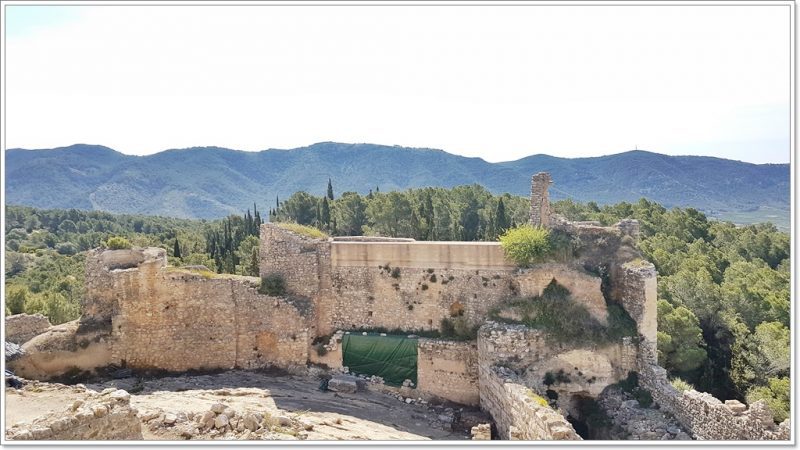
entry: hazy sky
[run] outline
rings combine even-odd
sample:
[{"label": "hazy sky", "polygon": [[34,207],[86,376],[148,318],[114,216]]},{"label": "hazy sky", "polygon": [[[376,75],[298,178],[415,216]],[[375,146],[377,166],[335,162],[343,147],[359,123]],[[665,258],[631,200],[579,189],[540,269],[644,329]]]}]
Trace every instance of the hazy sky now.
[{"label": "hazy sky", "polygon": [[129,154],[147,154],[171,148],[213,145],[245,150],[298,147],[322,141],[361,142],[434,148],[493,161],[511,160],[538,153],[569,157],[605,155],[640,148],[662,153],[708,155],[754,162],[789,162],[790,149],[790,5],[779,3],[756,6],[542,6],[70,6],[6,5],[6,148],[47,148],[80,143],[102,144]]}]

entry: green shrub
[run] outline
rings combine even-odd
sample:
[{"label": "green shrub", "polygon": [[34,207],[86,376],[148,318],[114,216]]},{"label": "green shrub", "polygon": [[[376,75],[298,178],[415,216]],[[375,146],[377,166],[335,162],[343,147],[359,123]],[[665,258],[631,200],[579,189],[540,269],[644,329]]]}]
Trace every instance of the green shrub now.
[{"label": "green shrub", "polygon": [[507,230],[499,239],[502,247],[507,257],[516,263],[519,267],[529,267],[536,263],[544,261],[551,251],[551,247],[549,238],[550,234],[549,229],[538,227],[533,227],[529,225],[525,225]]},{"label": "green shrub", "polygon": [[790,386],[790,380],[787,376],[779,378],[769,378],[767,386],[756,386],[747,391],[746,398],[747,403],[750,404],[758,400],[764,400],[773,413],[773,417],[776,423],[779,423],[790,417],[790,399],[791,395]]},{"label": "green shrub", "polygon": [[549,402],[544,398],[540,396],[530,389],[528,389],[526,393],[527,396],[540,406],[545,407],[550,407]]},{"label": "green shrub", "polygon": [[687,382],[680,378],[677,377],[670,380],[671,385],[677,390],[681,392],[694,389],[694,386],[693,386]]},{"label": "green shrub", "polygon": [[286,230],[308,237],[316,239],[323,239],[328,238],[328,235],[324,232],[314,227],[302,225],[295,223],[287,222],[285,223],[274,223],[274,225]]},{"label": "green shrub", "polygon": [[55,248],[58,253],[62,255],[73,255],[78,252],[78,246],[73,243],[69,242],[60,243],[56,244]]},{"label": "green shrub", "polygon": [[131,249],[132,247],[131,243],[126,238],[118,236],[114,236],[109,238],[106,242],[106,247],[109,249],[114,250],[127,249]]},{"label": "green shrub", "polygon": [[480,326],[470,324],[463,316],[452,318],[445,318],[441,319],[439,332],[442,338],[456,340],[472,340],[477,339],[477,333]]},{"label": "green shrub", "polygon": [[21,286],[9,286],[6,290],[6,297],[5,304],[10,314],[20,314],[25,312],[25,304],[28,293],[27,287]]},{"label": "green shrub", "polygon": [[[395,267],[391,269],[391,275],[392,277],[397,279],[400,278],[400,269],[397,267]],[[387,266],[388,268],[388,265]]]},{"label": "green shrub", "polygon": [[273,273],[262,277],[258,290],[259,293],[272,296],[284,296],[286,293],[286,287],[285,280],[281,274]]},{"label": "green shrub", "polygon": [[636,323],[621,305],[610,303],[607,306],[608,337],[615,340],[624,337],[632,337],[637,336],[638,332]]}]

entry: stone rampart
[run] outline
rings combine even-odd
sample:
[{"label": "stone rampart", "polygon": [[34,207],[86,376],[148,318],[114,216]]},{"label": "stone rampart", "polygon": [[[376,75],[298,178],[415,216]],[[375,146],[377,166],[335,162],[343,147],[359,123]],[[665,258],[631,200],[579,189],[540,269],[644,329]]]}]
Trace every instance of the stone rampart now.
[{"label": "stone rampart", "polygon": [[260,268],[259,272],[262,277],[273,274],[280,274],[285,281],[287,289],[293,294],[311,297],[316,295],[328,285],[330,265],[330,243],[328,239],[317,239],[298,234],[270,223],[266,223],[261,225],[260,236]]},{"label": "stone rampart", "polygon": [[481,408],[493,416],[500,439],[523,440],[581,440],[570,423],[559,413],[548,406],[541,404],[541,398],[530,389],[518,382],[513,371],[499,367],[480,365],[479,370],[480,394]]},{"label": "stone rampart", "polygon": [[418,339],[418,379],[417,388],[420,392],[462,404],[473,405],[479,405],[479,386],[478,379],[477,346],[474,341],[462,342],[433,339]]},{"label": "stone rampart", "polygon": [[32,338],[46,331],[51,325],[48,319],[44,316],[40,314],[35,314],[31,315],[22,313],[5,317],[5,340],[19,345],[23,344]]},{"label": "stone rampart", "polygon": [[669,383],[665,369],[654,363],[655,357],[651,349],[643,349],[638,358],[639,384],[647,389],[662,409],[671,413],[697,440],[790,440],[790,425],[789,418],[777,426],[774,422],[772,413],[763,401],[757,401],[748,407],[737,401],[721,401],[709,394],[691,390],[680,392]]}]

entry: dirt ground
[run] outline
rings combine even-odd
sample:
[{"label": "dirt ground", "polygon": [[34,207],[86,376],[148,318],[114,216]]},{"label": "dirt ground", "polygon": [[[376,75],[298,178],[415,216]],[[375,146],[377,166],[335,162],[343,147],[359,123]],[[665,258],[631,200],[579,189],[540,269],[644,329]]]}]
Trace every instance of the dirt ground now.
[{"label": "dirt ground", "polygon": [[[469,440],[469,431],[459,424],[458,417],[479,414],[475,409],[463,409],[456,405],[409,404],[389,394],[372,390],[349,394],[318,390],[319,381],[311,377],[287,376],[245,371],[230,371],[212,375],[191,375],[145,379],[129,378],[90,383],[86,383],[87,388],[97,391],[110,387],[124,389],[132,393],[131,406],[137,409],[141,418],[167,413],[203,414],[215,403],[223,403],[238,411],[263,411],[274,416],[285,416],[309,425],[299,438],[309,440]],[[34,387],[29,386],[22,390],[7,388],[5,410],[8,427],[20,421],[29,421],[47,412],[63,410],[81,396],[80,389],[68,386],[39,383]],[[143,437],[148,440],[165,440],[186,439],[169,427],[142,425]],[[222,440],[231,437],[219,436]]]}]

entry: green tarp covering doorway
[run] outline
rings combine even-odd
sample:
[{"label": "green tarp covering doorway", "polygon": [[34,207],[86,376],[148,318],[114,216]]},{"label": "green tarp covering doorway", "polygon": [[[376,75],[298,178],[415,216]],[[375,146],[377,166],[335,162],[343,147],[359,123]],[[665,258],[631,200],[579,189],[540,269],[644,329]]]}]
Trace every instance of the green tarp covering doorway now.
[{"label": "green tarp covering doorway", "polygon": [[410,379],[416,387],[417,381],[417,339],[404,336],[382,336],[374,334],[345,334],[342,341],[343,365],[348,367],[350,371],[357,374],[381,376],[386,384],[400,386],[405,379]]}]

